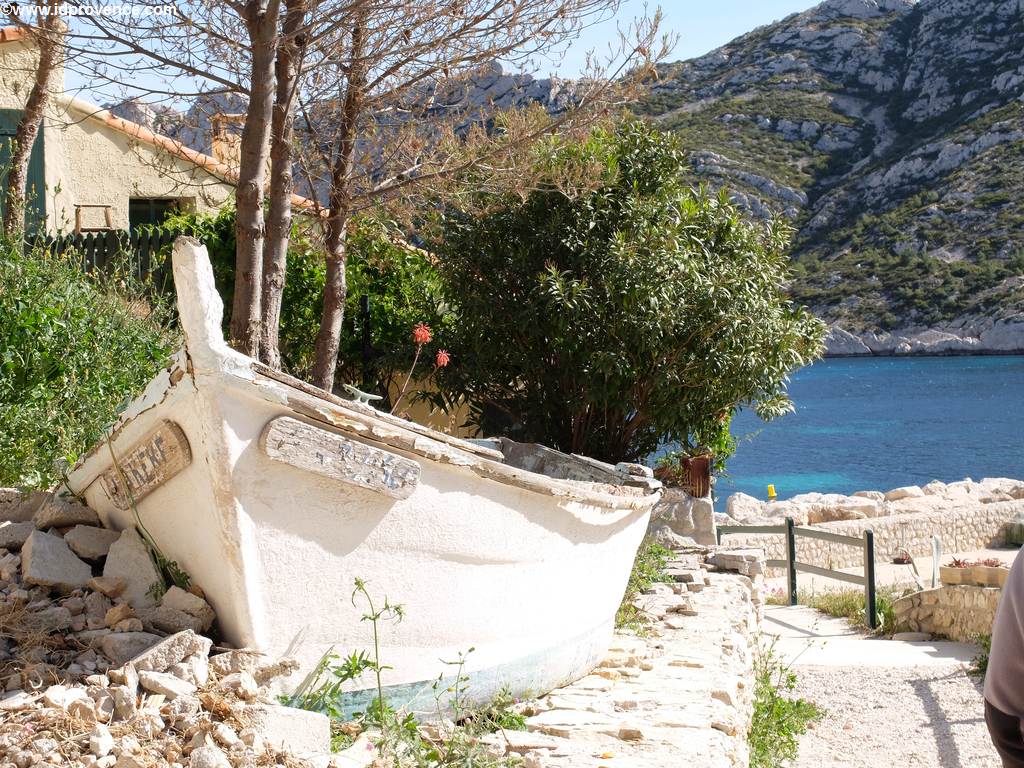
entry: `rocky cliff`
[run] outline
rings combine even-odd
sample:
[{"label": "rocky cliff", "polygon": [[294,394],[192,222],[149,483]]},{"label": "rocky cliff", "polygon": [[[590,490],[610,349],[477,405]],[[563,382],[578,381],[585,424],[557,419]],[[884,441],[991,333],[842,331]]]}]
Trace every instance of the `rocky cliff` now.
[{"label": "rocky cliff", "polygon": [[828,0],[816,7],[751,32],[702,57],[661,67],[660,80],[636,110],[681,135],[689,146],[695,175],[707,184],[729,188],[738,202],[757,216],[783,214],[795,224],[793,296],[835,324],[831,352],[845,354],[885,354],[1024,350],[1024,63],[1024,12],[1018,0]]}]

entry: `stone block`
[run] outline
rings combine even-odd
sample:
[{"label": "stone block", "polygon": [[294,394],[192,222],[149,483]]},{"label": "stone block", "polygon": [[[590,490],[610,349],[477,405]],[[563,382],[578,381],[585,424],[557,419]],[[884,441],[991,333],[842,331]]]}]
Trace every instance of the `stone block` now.
[{"label": "stone block", "polygon": [[22,567],[23,579],[26,583],[49,587],[64,592],[84,586],[92,576],[91,568],[71,552],[66,543],[59,537],[38,530],[31,533],[23,546],[22,553]]},{"label": "stone block", "polygon": [[42,504],[33,516],[33,521],[38,529],[61,528],[80,524],[94,526],[100,525],[100,521],[95,511],[75,501],[57,496],[49,496]]},{"label": "stone block", "polygon": [[203,622],[195,616],[167,606],[161,605],[144,612],[144,619],[154,628],[163,632],[175,633],[187,630],[198,632],[203,631]]},{"label": "stone block", "polygon": [[893,489],[885,493],[884,497],[886,501],[894,501],[909,498],[917,498],[926,496],[924,492],[919,486],[906,486]]},{"label": "stone block", "polygon": [[224,752],[217,747],[211,745],[207,745],[196,748],[190,753],[189,760],[189,764],[190,768],[231,768],[231,764]]},{"label": "stone block", "polygon": [[150,556],[149,551],[140,535],[134,528],[126,528],[110,547],[103,572],[103,577],[122,577],[127,584],[122,596],[136,609],[152,608],[156,603],[152,593],[153,585],[162,581]]},{"label": "stone block", "polygon": [[102,576],[93,578],[88,581],[86,586],[90,589],[94,590],[110,598],[114,598],[120,596],[124,591],[127,585],[126,579],[119,577],[106,577]]},{"label": "stone block", "polygon": [[30,522],[34,514],[48,497],[49,493],[42,491],[27,492],[16,488],[0,488],[0,521],[15,522]]},{"label": "stone block", "polygon": [[33,523],[29,522],[0,522],[0,548],[15,551],[20,549],[31,534],[36,529]]},{"label": "stone block", "polygon": [[26,627],[40,631],[51,633],[70,628],[72,621],[71,611],[62,606],[51,606],[40,611],[27,613],[23,616],[22,621]]},{"label": "stone block", "polygon": [[650,530],[654,531],[666,526],[677,535],[691,538],[699,544],[712,545],[716,543],[716,539],[713,503],[710,497],[696,498],[678,488],[664,488],[661,499],[652,512]]},{"label": "stone block", "polygon": [[106,556],[112,544],[122,535],[114,530],[84,525],[77,525],[66,533],[64,537],[70,548],[81,558],[95,560]]},{"label": "stone block", "polygon": [[716,552],[708,557],[708,562],[723,571],[734,571],[746,576],[751,577],[761,574],[763,570],[763,560],[760,550],[728,550]]},{"label": "stone block", "polygon": [[150,692],[165,695],[169,701],[182,696],[192,696],[197,689],[195,685],[172,674],[146,670],[139,672],[139,681],[141,686]]},{"label": "stone block", "polygon": [[206,631],[212,624],[215,618],[215,614],[211,606],[203,599],[176,586],[171,586],[161,600],[161,607],[169,608],[190,615],[199,621],[197,631]]},{"label": "stone block", "polygon": [[104,635],[98,640],[99,649],[115,666],[119,666],[138,656],[161,641],[159,636],[144,632],[125,632],[123,633],[112,633]]},{"label": "stone block", "polygon": [[855,497],[865,498],[876,501],[885,501],[885,494],[879,491],[858,491],[852,494]]},{"label": "stone block", "polygon": [[265,741],[272,746],[297,756],[319,753],[330,750],[330,719],[323,714],[289,707],[267,704],[249,704],[244,709],[245,721],[260,731]]},{"label": "stone block", "polygon": [[737,493],[730,496],[727,500],[726,514],[731,518],[741,523],[758,520],[765,516],[765,503],[753,497],[743,493]]},{"label": "stone block", "polygon": [[208,655],[212,644],[212,640],[198,635],[192,631],[188,630],[175,634],[163,639],[157,644],[140,653],[131,660],[137,671],[154,671],[163,672],[173,665],[194,654]]}]

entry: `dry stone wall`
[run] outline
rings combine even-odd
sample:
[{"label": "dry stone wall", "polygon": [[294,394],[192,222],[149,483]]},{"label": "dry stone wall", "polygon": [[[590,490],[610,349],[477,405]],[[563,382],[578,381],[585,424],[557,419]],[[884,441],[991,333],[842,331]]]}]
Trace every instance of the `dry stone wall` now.
[{"label": "dry stone wall", "polygon": [[897,631],[925,632],[946,637],[960,642],[972,642],[980,635],[991,634],[996,611],[1002,592],[1001,588],[964,585],[945,585],[938,588],[921,591],[895,601],[894,608]]},{"label": "dry stone wall", "polygon": [[[838,534],[859,537],[869,528],[874,532],[876,562],[886,559],[904,547],[915,557],[930,555],[932,536],[939,536],[944,552],[968,551],[1004,545],[1007,525],[1018,515],[1024,513],[1024,501],[1005,501],[964,507],[952,511],[928,512],[858,520],[848,520],[821,524],[812,527]],[[861,548],[820,540],[797,537],[797,561],[823,567],[840,568],[857,566],[863,562]],[[729,535],[723,543],[751,548],[764,548],[767,559],[786,559],[785,542],[783,535]]]}]

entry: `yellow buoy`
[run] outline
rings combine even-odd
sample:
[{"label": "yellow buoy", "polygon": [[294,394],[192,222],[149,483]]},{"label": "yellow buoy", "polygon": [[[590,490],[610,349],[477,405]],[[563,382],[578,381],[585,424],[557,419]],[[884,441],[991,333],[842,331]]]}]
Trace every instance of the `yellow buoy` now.
[{"label": "yellow buoy", "polygon": [[767,492],[769,500],[776,500],[776,490],[774,484],[767,484]]}]

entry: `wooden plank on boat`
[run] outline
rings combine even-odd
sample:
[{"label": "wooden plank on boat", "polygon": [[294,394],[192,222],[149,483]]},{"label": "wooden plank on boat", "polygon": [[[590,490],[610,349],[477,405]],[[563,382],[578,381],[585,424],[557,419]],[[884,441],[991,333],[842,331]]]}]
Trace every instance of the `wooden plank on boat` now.
[{"label": "wooden plank on boat", "polygon": [[[190,465],[192,459],[190,446],[184,433],[176,423],[164,420],[161,424],[132,446],[126,454],[118,457],[117,463],[120,467],[113,466],[100,476],[102,486],[117,509],[128,510],[133,499],[136,503]],[[126,482],[128,493],[124,487]]]},{"label": "wooden plank on boat", "polygon": [[420,467],[416,462],[380,449],[351,440],[337,434],[287,416],[271,419],[264,430],[261,442],[264,452],[271,458],[311,472],[377,492],[398,499],[408,498],[414,491],[419,481]]}]

